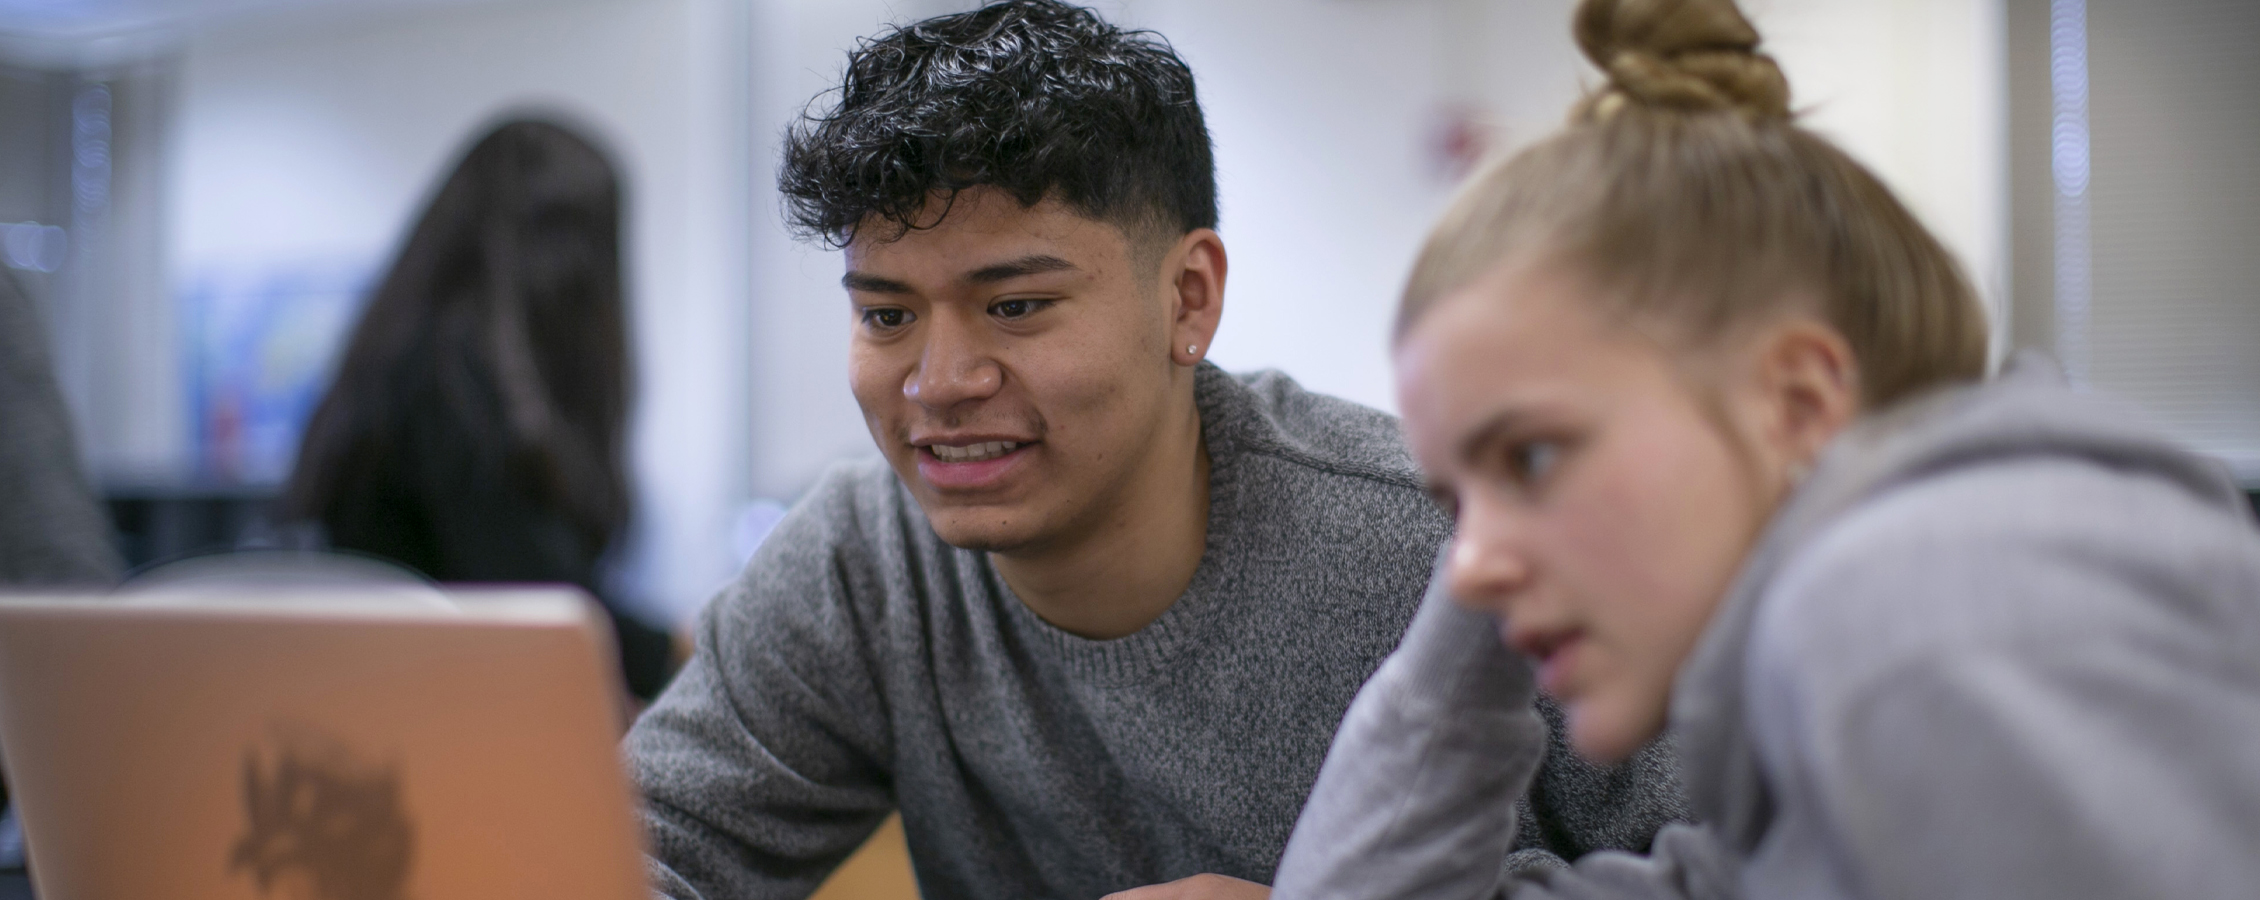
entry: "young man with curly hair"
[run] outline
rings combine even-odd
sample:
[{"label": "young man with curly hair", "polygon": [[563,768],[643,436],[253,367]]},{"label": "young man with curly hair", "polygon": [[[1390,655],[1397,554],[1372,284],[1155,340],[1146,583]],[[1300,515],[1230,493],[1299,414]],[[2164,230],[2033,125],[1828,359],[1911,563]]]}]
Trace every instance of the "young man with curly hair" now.
[{"label": "young man with curly hair", "polygon": [[[1302,389],[1279,373],[1233,376],[1203,361],[1222,314],[1228,257],[1217,227],[1214,163],[1191,72],[1164,42],[1051,0],[1017,0],[901,27],[857,48],[831,106],[790,130],[780,182],[795,226],[845,249],[847,294],[855,317],[849,379],[883,460],[837,466],[801,501],[699,623],[697,656],[628,736],[631,765],[645,794],[657,889],[674,898],[804,897],[893,810],[900,811],[923,897],[1261,896],[1344,710],[1410,621],[1450,524],[1427,497],[1390,416]],[[1661,753],[1606,772],[1553,753],[1525,809],[1524,866],[1601,847],[1639,848],[1682,807]]]}]

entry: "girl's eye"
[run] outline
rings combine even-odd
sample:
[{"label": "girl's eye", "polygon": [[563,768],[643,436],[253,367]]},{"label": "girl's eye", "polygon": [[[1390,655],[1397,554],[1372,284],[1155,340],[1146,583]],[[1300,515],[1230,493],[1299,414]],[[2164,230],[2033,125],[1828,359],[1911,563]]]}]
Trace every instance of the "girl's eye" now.
[{"label": "girl's eye", "polygon": [[1005,319],[1016,319],[1023,318],[1049,305],[1049,301],[1026,299],[1007,299],[991,305],[990,310],[992,314]]},{"label": "girl's eye", "polygon": [[905,309],[888,307],[865,309],[862,314],[863,321],[869,326],[885,330],[897,328],[911,321],[911,314]]},{"label": "girl's eye", "polygon": [[1554,441],[1529,441],[1514,445],[1508,450],[1510,466],[1515,477],[1525,485],[1532,485],[1543,481],[1559,463],[1561,445]]}]

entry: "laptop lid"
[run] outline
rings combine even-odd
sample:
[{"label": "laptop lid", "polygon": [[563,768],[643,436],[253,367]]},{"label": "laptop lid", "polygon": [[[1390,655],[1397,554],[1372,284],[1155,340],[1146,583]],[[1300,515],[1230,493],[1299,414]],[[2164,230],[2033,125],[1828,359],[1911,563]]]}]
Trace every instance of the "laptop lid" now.
[{"label": "laptop lid", "polygon": [[618,747],[622,713],[603,622],[586,597],[568,588],[450,591],[446,603],[406,602],[397,588],[158,590],[133,597],[0,597],[0,755],[24,829],[35,889],[43,900],[150,897],[339,900],[437,900],[450,897],[647,898],[641,851]]}]

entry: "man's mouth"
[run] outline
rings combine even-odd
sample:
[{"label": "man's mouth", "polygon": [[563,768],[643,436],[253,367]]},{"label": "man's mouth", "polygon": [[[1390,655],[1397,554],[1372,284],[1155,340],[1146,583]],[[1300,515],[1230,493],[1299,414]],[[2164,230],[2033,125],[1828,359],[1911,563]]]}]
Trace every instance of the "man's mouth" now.
[{"label": "man's mouth", "polygon": [[949,438],[923,438],[916,442],[916,467],[921,479],[932,488],[948,492],[983,491],[1002,488],[1024,468],[1028,457],[1041,442],[1029,439],[1010,440],[991,435],[963,435]]},{"label": "man's mouth", "polygon": [[981,462],[1003,456],[1022,446],[1024,442],[1004,441],[988,441],[963,445],[931,444],[924,447],[933,457],[943,462],[956,463]]}]

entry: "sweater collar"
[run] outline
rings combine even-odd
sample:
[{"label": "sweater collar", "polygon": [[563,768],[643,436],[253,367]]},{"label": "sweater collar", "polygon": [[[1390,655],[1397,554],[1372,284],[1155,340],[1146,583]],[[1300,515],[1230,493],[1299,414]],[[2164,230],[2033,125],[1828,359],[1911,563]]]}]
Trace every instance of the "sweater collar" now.
[{"label": "sweater collar", "polygon": [[1278,439],[1256,393],[1245,383],[1206,360],[1195,371],[1195,401],[1210,462],[1207,528],[1202,558],[1186,590],[1161,615],[1140,630],[1118,638],[1101,640],[1082,637],[1045,622],[1016,597],[983,553],[979,559],[1011,616],[1048,656],[1097,684],[1139,680],[1165,666],[1184,646],[1201,641],[1214,608],[1236,578],[1229,564],[1237,530],[1251,512],[1245,506],[1250,500],[1240,489],[1240,461],[1247,447]]}]

